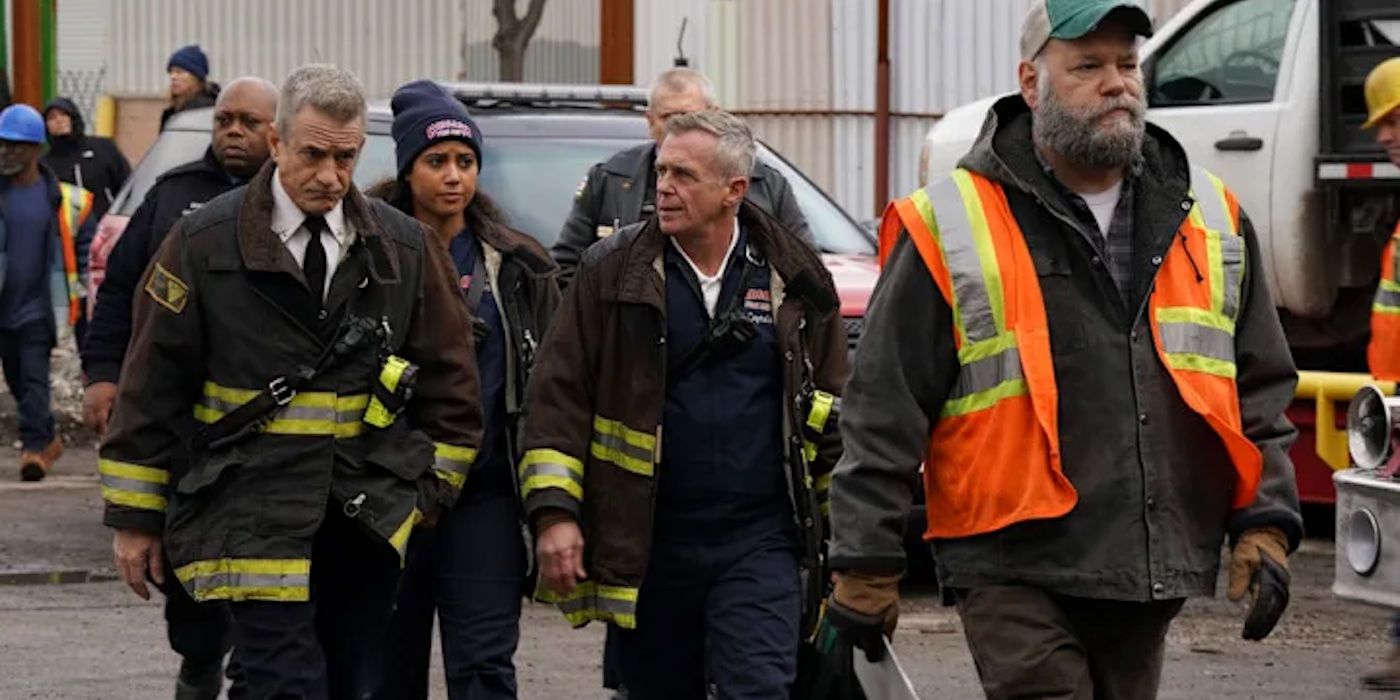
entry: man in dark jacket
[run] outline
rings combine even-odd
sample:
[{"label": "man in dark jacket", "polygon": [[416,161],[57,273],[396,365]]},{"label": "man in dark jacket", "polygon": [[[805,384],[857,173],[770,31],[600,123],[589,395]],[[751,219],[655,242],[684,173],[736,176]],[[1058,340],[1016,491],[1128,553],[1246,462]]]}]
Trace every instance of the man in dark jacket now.
[{"label": "man in dark jacket", "polygon": [[469,318],[443,247],[428,242],[422,225],[381,202],[368,201],[353,187],[352,174],[365,140],[366,99],[355,76],[334,66],[310,65],[294,70],[283,86],[271,143],[275,158],[248,185],[218,197],[176,224],[148,269],[137,297],[133,338],[122,373],[118,400],[100,458],[106,524],[115,529],[114,549],[123,580],[145,598],[147,576],[162,584],[166,555],[178,580],[196,601],[229,601],[238,658],[251,698],[371,698],[377,687],[402,556],[414,526],[453,506],[481,443],[482,421]]},{"label": "man in dark jacket", "polygon": [[1145,10],[1122,0],[1039,0],[1028,15],[1022,36],[1021,93],[997,102],[960,170],[891,206],[882,229],[882,250],[894,250],[871,302],[840,424],[846,451],[834,474],[831,563],[839,575],[827,619],[852,643],[879,657],[897,611],[897,581],[905,564],[901,532],[922,464],[929,528],[940,583],[952,593],[987,697],[1156,697],[1168,627],[1187,597],[1214,594],[1223,539],[1232,545],[1228,596],[1256,599],[1243,629],[1248,640],[1267,636],[1287,602],[1287,557],[1303,533],[1288,447],[1296,433],[1282,414],[1293,398],[1296,376],[1268,286],[1253,226],[1218,179],[1194,167],[1172,136],[1146,123],[1136,37],[1152,30]]},{"label": "man in dark jacket", "polygon": [[[593,166],[580,185],[571,212],[551,252],[560,265],[562,283],[568,285],[586,248],[623,227],[649,218],[656,210],[656,177],[654,171],[657,147],[663,135],[666,120],[675,115],[717,108],[713,84],[703,73],[689,68],[673,68],[660,75],[651,88],[646,118],[653,141],[620,151],[607,161]],[[785,178],[772,167],[755,160],[748,191],[747,199],[777,218],[786,229],[815,248],[815,243],[805,218]]]},{"label": "man in dark jacket", "polygon": [[[271,83],[258,77],[236,79],[220,94],[215,109],[211,146],[202,158],[169,171],[157,181],[131,219],[108,259],[107,275],[99,289],[96,307],[82,355],[87,384],[84,397],[84,422],[100,436],[106,433],[111,410],[117,395],[118,378],[131,335],[131,310],[136,288],[148,264],[177,220],[253,177],[269,158],[268,136],[276,113],[277,89]],[[173,570],[166,568],[165,613],[169,643],[182,659],[176,690],[176,700],[213,700],[220,691],[222,661],[232,642],[227,606],[196,603],[174,579]]]},{"label": "man in dark jacket", "polygon": [[708,682],[717,685],[719,697],[789,698],[805,611],[809,624],[820,595],[802,586],[823,583],[818,570],[827,473],[841,450],[829,409],[846,376],[845,342],[834,285],[816,253],[744,197],[755,151],[752,136],[741,119],[721,112],[705,111],[671,118],[657,158],[657,214],[589,249],[546,337],[529,394],[521,478],[527,513],[537,540],[541,599],[557,603],[575,627],[598,619],[616,624],[621,681],[633,700],[704,699]]},{"label": "man in dark jacket", "polygon": [[220,91],[219,84],[208,80],[209,62],[207,57],[198,45],[189,45],[176,50],[170,57],[167,63],[167,71],[169,78],[170,105],[162,112],[160,126],[162,131],[173,114],[186,110],[212,106]]},{"label": "man in dark jacket", "polygon": [[131,165],[112,139],[87,135],[85,122],[75,104],[67,98],[60,97],[47,104],[44,113],[50,148],[42,160],[60,180],[88,190],[95,195],[92,216],[99,221],[109,208],[114,197],[131,173]]}]

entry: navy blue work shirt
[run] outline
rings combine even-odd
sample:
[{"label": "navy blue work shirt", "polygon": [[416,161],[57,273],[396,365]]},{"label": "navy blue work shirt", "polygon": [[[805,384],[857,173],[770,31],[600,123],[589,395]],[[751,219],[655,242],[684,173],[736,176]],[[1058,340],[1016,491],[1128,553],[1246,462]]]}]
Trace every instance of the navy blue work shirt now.
[{"label": "navy blue work shirt", "polygon": [[471,309],[472,315],[484,321],[488,331],[485,339],[476,343],[476,349],[484,428],[482,443],[466,483],[464,494],[512,492],[514,477],[506,438],[507,422],[505,401],[506,359],[506,340],[503,322],[483,266],[483,272],[478,279],[473,273],[477,257],[483,255],[480,242],[468,226],[449,243],[449,251],[458,272],[462,292],[465,296],[473,285],[485,285],[477,308]]},{"label": "navy blue work shirt", "polygon": [[6,254],[8,258],[3,289],[0,293],[0,329],[13,330],[27,324],[42,321],[49,317],[49,257],[55,221],[55,211],[49,197],[48,183],[41,178],[31,185],[10,185],[3,194],[4,224],[8,230]]},{"label": "navy blue work shirt", "polygon": [[[715,358],[669,385],[664,410],[662,460],[658,472],[657,530],[663,534],[724,533],[767,519],[778,525],[790,520],[782,444],[783,384],[768,264],[747,246],[747,235],[741,230],[722,281],[716,316],[733,308],[754,324],[757,334],[742,350],[727,358]],[[710,320],[694,269],[669,240],[665,247],[667,363],[672,372],[708,333]],[[744,290],[739,289],[741,277],[747,277]]]}]

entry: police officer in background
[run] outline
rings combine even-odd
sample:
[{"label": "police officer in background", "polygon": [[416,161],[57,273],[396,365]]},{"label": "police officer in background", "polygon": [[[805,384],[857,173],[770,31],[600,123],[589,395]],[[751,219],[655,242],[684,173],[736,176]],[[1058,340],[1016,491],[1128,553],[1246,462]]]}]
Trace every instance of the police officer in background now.
[{"label": "police officer in background", "polygon": [[[655,79],[650,89],[646,118],[652,141],[620,151],[606,162],[596,164],[585,177],[576,195],[572,210],[551,252],[560,265],[564,284],[572,278],[585,249],[623,227],[644,220],[656,213],[656,179],[654,168],[658,145],[663,137],[666,120],[676,115],[718,108],[713,85],[707,76],[691,68],[678,67],[667,70]],[[807,222],[785,178],[772,167],[755,160],[746,199],[777,218],[785,229],[815,247]]]},{"label": "police officer in background", "polygon": [[[308,64],[286,79],[270,141],[276,165],[265,166],[248,185],[217,198],[176,223],[144,277],[136,303],[134,331],[99,469],[120,575],[139,596],[147,597],[146,576],[162,585],[167,555],[177,580],[197,602],[229,600],[238,659],[252,698],[362,698],[377,690],[402,556],[414,526],[451,506],[481,443],[481,415],[470,325],[447,254],[418,223],[384,203],[365,199],[350,179],[365,141],[365,97],[357,78],[333,66]],[[200,426],[188,431],[190,414]]]},{"label": "police officer in background", "polygon": [[747,124],[726,112],[704,111],[670,118],[657,158],[657,214],[610,237],[586,253],[542,346],[529,395],[521,478],[526,510],[537,542],[541,599],[556,602],[575,627],[595,619],[615,623],[621,681],[632,700],[702,700],[711,682],[721,698],[788,698],[795,673],[804,601],[816,606],[824,578],[817,574],[826,476],[841,451],[831,408],[846,375],[846,344],[835,287],[816,253],[745,197],[756,148]]},{"label": "police officer in background", "polygon": [[[132,217],[109,257],[82,356],[87,385],[84,395],[84,422],[100,436],[105,434],[117,391],[117,383],[132,331],[132,304],[140,278],[176,220],[225,192],[234,189],[254,176],[270,157],[268,138],[276,111],[277,87],[262,78],[246,77],[231,82],[215,103],[211,145],[201,159],[178,167],[161,176]],[[176,693],[177,700],[213,700],[220,691],[222,661],[231,644],[231,624],[225,604],[197,604],[173,578],[173,572],[166,568],[165,611],[169,644],[182,658]]]}]

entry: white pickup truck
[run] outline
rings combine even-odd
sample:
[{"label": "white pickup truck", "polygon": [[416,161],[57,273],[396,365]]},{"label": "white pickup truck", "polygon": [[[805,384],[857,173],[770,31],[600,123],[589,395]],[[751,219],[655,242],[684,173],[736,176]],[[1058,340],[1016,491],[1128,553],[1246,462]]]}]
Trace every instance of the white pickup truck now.
[{"label": "white pickup truck", "polygon": [[[1333,499],[1331,470],[1348,466],[1345,438],[1338,421],[1360,378],[1340,374],[1364,372],[1370,305],[1378,278],[1380,253],[1400,215],[1400,169],[1389,163],[1369,132],[1359,129],[1365,114],[1363,80],[1371,68],[1387,58],[1400,55],[1400,0],[1196,0],[1159,27],[1142,49],[1149,120],[1168,130],[1183,144],[1192,161],[1218,174],[1236,193],[1258,232],[1269,285],[1300,369],[1305,369],[1300,400],[1289,413],[1303,433],[1294,451],[1303,501],[1329,504]],[[949,111],[927,134],[923,157],[926,182],[945,176],[974,142],[993,97]]]}]

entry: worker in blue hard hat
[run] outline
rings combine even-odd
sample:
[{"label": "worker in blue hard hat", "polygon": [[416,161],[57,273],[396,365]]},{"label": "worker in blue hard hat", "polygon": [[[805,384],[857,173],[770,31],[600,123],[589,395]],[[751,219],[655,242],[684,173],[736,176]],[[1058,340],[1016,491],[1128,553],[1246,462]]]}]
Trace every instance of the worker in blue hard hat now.
[{"label": "worker in blue hard hat", "polygon": [[78,320],[87,272],[87,252],[95,227],[92,193],[59,181],[51,170],[39,163],[47,135],[43,116],[29,105],[17,104],[0,111],[0,349],[4,378],[17,402],[21,443],[20,476],[25,481],[41,481],[63,450],[52,417],[50,390],[50,352],[56,342],[58,323],[71,328]]}]

